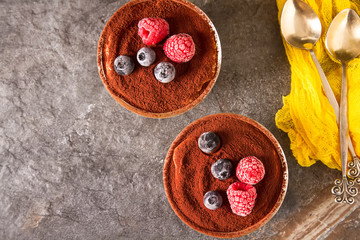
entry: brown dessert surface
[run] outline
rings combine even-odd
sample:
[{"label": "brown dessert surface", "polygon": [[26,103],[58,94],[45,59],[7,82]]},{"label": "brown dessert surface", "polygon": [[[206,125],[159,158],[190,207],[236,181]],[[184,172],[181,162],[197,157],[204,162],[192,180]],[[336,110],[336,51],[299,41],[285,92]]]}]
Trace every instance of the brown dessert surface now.
[{"label": "brown dessert surface", "polygon": [[[102,48],[102,62],[105,76],[103,81],[110,93],[122,99],[129,104],[137,108],[148,112],[157,113],[171,112],[182,108],[188,105],[200,96],[209,84],[216,74],[217,52],[215,41],[215,34],[204,17],[191,8],[192,4],[179,0],[147,0],[143,1],[138,1],[134,4],[131,2],[125,5],[114,14],[105,27],[101,37],[104,41]],[[137,51],[146,45],[142,43],[141,37],[137,33],[138,29],[137,25],[140,20],[147,17],[157,17],[165,19],[169,23],[170,29],[170,36],[179,33],[186,33],[192,36],[196,49],[196,53],[192,60],[186,63],[174,63],[165,56],[163,49],[163,45],[166,39],[152,47],[155,51],[157,55],[156,62],[149,67],[143,67],[137,63],[136,58]],[[175,65],[176,73],[176,77],[172,82],[165,84],[156,80],[153,74],[155,66],[162,61],[170,62]],[[126,76],[120,76],[114,70],[113,65],[115,58],[120,55],[127,55],[132,57],[136,64],[134,72]]]},{"label": "brown dessert surface", "polygon": [[[245,229],[260,221],[273,210],[280,196],[284,183],[284,172],[286,168],[282,164],[278,148],[262,130],[258,128],[257,123],[249,119],[233,114],[216,114],[196,121],[181,132],[169,150],[164,169],[164,183],[169,201],[178,216],[186,223],[198,231],[205,232],[209,231],[218,232],[237,232]],[[217,160],[223,158],[231,160],[235,168],[240,160],[247,156],[255,156],[263,162],[266,172],[263,180],[254,186],[258,194],[255,205],[251,214],[245,217],[238,216],[232,213],[226,194],[226,190],[233,182],[238,181],[235,175],[226,180],[221,181],[213,177],[211,173],[211,164]],[[212,131],[220,136],[222,143],[221,148],[215,153],[207,155],[200,151],[197,141],[202,132]],[[203,205],[203,195],[209,191],[219,191],[225,201],[219,209],[209,210]]]}]

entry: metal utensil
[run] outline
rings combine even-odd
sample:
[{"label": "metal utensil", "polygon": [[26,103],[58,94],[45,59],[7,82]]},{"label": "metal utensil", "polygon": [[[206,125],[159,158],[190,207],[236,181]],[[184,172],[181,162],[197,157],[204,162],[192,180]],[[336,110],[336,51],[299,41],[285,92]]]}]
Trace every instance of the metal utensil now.
[{"label": "metal utensil", "polygon": [[[308,50],[310,53],[322,80],[324,78],[326,79],[325,75],[315,54],[313,50],[312,50],[315,44],[319,39],[321,35],[322,29],[321,23],[319,18],[310,6],[300,0],[288,0],[284,5],[282,12],[281,17],[280,25],[282,34],[287,42],[291,45],[298,48]],[[324,88],[328,88],[331,92],[332,91],[330,86],[326,80],[325,84],[323,81]],[[333,103],[337,104],[335,97],[328,100]]]},{"label": "metal utensil", "polygon": [[337,101],[335,97],[318,60],[313,50],[314,45],[319,39],[321,35],[322,29],[321,23],[319,18],[310,6],[300,0],[288,0],[285,4],[282,11],[280,24],[282,34],[287,42],[291,45],[298,48],[308,50],[310,53],[313,61],[320,75],[323,87],[326,94],[330,103],[333,107],[338,105]]},{"label": "metal utensil", "polygon": [[347,108],[347,89],[346,66],[347,62],[360,55],[360,18],[353,9],[345,9],[338,14],[333,20],[328,30],[325,40],[325,46],[332,56],[341,62],[342,66],[342,73],[341,96],[339,121],[340,119],[340,149],[342,168],[342,179],[335,180],[335,185],[332,189],[332,193],[336,196],[335,201],[338,202],[345,202],[351,204],[354,202],[353,197],[357,195],[358,191],[354,186],[354,181],[347,179],[346,174],[348,147],[348,131]]},{"label": "metal utensil", "polygon": [[[316,14],[310,6],[300,0],[288,0],[284,5],[281,16],[281,31],[284,38],[289,44],[295,47],[307,50],[310,52],[313,61],[319,73],[325,93],[329,102],[333,108],[336,116],[337,123],[339,123],[339,105],[317,58],[312,48],[320,38],[322,30],[321,22]],[[357,178],[358,183],[360,184],[360,162],[356,155],[353,145],[349,136],[349,149],[353,159],[353,161],[349,163],[349,170],[348,175],[352,178]]]}]

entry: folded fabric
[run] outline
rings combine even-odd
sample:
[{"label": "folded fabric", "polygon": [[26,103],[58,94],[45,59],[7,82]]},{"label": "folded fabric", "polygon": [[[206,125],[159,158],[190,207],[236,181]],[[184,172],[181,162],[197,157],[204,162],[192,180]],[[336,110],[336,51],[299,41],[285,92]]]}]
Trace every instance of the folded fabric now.
[{"label": "folded fabric", "polygon": [[[329,167],[341,170],[339,132],[334,111],[327,98],[322,88],[321,80],[317,70],[308,51],[299,49],[291,46],[283,39],[284,45],[289,62],[291,66],[291,93],[283,98],[283,107],[277,113],[275,117],[276,124],[278,128],[288,133],[291,142],[290,147],[296,159],[301,166],[310,166],[319,160]],[[325,38],[327,30],[333,18],[343,9],[350,8],[360,14],[360,2],[356,0],[302,0],[306,3],[311,6],[320,18],[322,26],[322,34],[320,39],[314,47],[314,51],[322,67],[336,97],[339,103],[340,98],[341,80],[341,64],[335,61],[325,49]],[[348,109],[349,131],[350,137],[352,138],[357,156],[360,156],[360,57],[348,62],[347,68],[348,84]],[[279,11],[278,17],[280,22],[281,12],[286,0],[277,0],[277,4]]]}]

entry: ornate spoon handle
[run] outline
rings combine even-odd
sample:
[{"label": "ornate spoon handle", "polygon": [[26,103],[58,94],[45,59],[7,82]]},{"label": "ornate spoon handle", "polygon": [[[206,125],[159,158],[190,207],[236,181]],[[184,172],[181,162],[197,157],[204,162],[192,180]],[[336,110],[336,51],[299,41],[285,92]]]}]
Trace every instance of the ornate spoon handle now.
[{"label": "ornate spoon handle", "polygon": [[[311,48],[309,51],[313,61],[317,69],[321,79],[323,88],[326,95],[330,104],[333,108],[336,116],[337,123],[339,123],[339,106],[334,94],[329,83],[313,50]],[[348,139],[349,149],[352,156],[353,160],[352,162],[349,162],[348,167],[349,167],[348,176],[352,178],[356,178],[356,182],[360,184],[360,162],[359,158],[357,158],[352,142],[350,137],[348,137]]]},{"label": "ornate spoon handle", "polygon": [[359,185],[360,183],[360,160],[355,155],[352,162],[349,162],[348,167],[349,167],[348,176],[351,178],[355,178],[355,180]]},{"label": "ornate spoon handle", "polygon": [[340,149],[342,169],[342,179],[335,180],[335,185],[332,189],[332,193],[336,196],[335,199],[336,202],[345,202],[351,205],[354,201],[353,197],[354,197],[358,194],[358,190],[354,187],[354,183],[352,180],[348,181],[346,174],[347,166],[348,142],[348,137],[347,133],[348,129],[347,112],[347,86],[346,69],[346,65],[344,62],[342,65],[342,78],[341,91],[340,114],[340,145]]},{"label": "ornate spoon handle", "polygon": [[335,194],[335,202],[341,203],[342,202],[350,204],[353,204],[354,202],[354,197],[358,194],[358,190],[355,186],[354,188],[354,182],[353,180],[349,180],[345,177],[344,177],[340,180],[341,179],[336,179],[334,182],[335,186],[333,187],[331,191],[334,196]]}]

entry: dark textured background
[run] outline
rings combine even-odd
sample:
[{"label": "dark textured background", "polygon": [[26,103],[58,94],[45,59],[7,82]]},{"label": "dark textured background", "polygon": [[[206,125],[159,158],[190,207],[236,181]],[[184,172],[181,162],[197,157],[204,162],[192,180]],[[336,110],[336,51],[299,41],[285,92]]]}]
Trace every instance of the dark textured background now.
[{"label": "dark textured background", "polygon": [[192,110],[180,116],[164,120],[148,119],[131,113],[115,102],[103,86],[98,74],[96,59],[97,42],[104,25],[114,12],[127,1],[31,1],[0,1],[0,64],[0,239],[212,239],[187,227],[174,213],[168,203],[163,189],[162,170],[165,156],[172,141],[183,128],[200,117],[219,112],[231,112],[251,117],[265,126],[277,137],[283,148],[288,160],[290,178],[287,196],[277,215],[266,226],[242,239],[356,239],[355,230],[359,228],[359,203],[351,206],[335,205],[329,191],[333,180],[341,174],[337,171],[331,170],[320,164],[307,168],[300,167],[292,156],[287,135],[276,128],[274,120],[275,113],[282,105],[282,96],[290,92],[290,69],[283,47],[277,17],[276,0],[200,0],[192,1],[207,13],[218,30],[222,44],[223,62],[220,76],[212,91],[204,101]]}]

